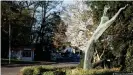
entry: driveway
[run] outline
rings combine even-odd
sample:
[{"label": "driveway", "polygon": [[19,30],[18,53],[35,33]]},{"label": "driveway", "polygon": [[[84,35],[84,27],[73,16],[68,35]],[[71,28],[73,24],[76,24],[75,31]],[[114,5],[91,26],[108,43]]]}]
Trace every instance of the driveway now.
[{"label": "driveway", "polygon": [[[2,66],[1,69],[1,75],[18,75],[18,73],[20,70],[22,68],[26,66],[33,66],[33,64],[31,65],[27,64],[29,65],[24,64],[20,66],[21,65],[16,64],[14,65]],[[56,63],[48,64],[44,64],[45,65],[49,65],[59,67],[63,67],[76,66],[78,65],[78,62],[64,62],[62,63]],[[43,65],[43,64],[36,64],[38,65],[34,64],[34,66],[41,65]]]},{"label": "driveway", "polygon": [[19,71],[22,67],[1,67],[1,75],[17,75]]}]

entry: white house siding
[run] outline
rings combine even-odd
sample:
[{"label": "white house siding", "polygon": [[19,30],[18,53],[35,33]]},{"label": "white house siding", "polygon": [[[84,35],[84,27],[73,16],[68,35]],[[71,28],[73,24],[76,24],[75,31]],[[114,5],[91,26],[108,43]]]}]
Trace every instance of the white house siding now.
[{"label": "white house siding", "polygon": [[26,57],[22,56],[22,60],[29,61],[33,61],[34,59],[34,51],[31,51],[31,57]]},{"label": "white house siding", "polygon": [[[15,58],[19,60],[28,61],[33,61],[34,59],[34,51],[30,49],[27,48],[23,50],[16,50],[18,51],[12,50],[11,56],[13,57],[11,58]],[[31,53],[31,55],[29,56],[23,56],[23,52],[26,51],[30,51]]]},{"label": "white house siding", "polygon": [[30,49],[25,49],[22,51],[27,51],[28,52],[29,51],[31,55],[29,56],[24,56],[22,53],[22,60],[29,61],[33,61],[34,59],[34,51],[33,51]]}]

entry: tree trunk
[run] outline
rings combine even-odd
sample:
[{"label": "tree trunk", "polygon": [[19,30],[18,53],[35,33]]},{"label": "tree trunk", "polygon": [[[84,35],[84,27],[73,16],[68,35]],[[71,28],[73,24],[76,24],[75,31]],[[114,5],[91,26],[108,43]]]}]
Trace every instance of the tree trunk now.
[{"label": "tree trunk", "polygon": [[84,60],[84,64],[83,68],[86,69],[91,69],[92,67],[92,62],[91,61],[94,53],[93,44],[98,40],[96,39],[100,39],[99,38],[108,27],[115,21],[117,17],[120,13],[120,12],[126,8],[127,6],[127,5],[124,7],[120,8],[118,12],[109,20],[108,21],[108,16],[107,18],[106,13],[109,8],[105,7],[104,9],[104,13],[102,17],[101,16],[101,21],[99,25],[90,39],[88,43],[87,50],[86,48]]},{"label": "tree trunk", "polygon": [[103,62],[106,60],[104,59],[102,60],[100,60],[96,62],[93,64],[93,68],[95,68],[100,65],[103,65]]}]

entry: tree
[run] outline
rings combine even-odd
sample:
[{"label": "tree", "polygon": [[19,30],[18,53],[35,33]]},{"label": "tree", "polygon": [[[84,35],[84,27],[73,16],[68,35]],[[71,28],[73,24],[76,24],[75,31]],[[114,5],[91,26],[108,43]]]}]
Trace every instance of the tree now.
[{"label": "tree", "polygon": [[[114,67],[119,66],[119,67],[122,66],[126,71],[126,68],[132,68],[131,63],[126,64],[125,63],[121,63],[121,61],[123,62],[125,61],[126,63],[130,60],[132,60],[131,58],[126,55],[131,54],[130,47],[132,47],[132,26],[133,20],[132,22],[133,14],[130,13],[133,13],[132,11],[131,11],[133,7],[132,6],[133,2],[129,1],[130,2],[120,1],[109,1],[111,2],[105,1],[98,1],[100,2],[92,1],[93,2],[86,1],[87,5],[91,6],[91,7],[93,14],[93,19],[95,26],[96,24],[97,26],[100,21],[100,17],[102,14],[103,9],[105,5],[109,5],[110,7],[108,14],[109,18],[118,11],[121,6],[122,8],[125,4],[129,4],[129,5],[126,10],[121,12],[121,15],[120,13],[117,20],[116,18],[116,20],[103,34],[100,38],[99,41],[106,39],[108,38],[106,37],[110,37],[112,39],[107,40],[109,45],[106,49],[106,54],[105,52],[102,58],[103,59],[104,57],[108,57],[109,52],[113,54],[115,57],[115,58],[112,62]],[[130,65],[130,67],[124,66],[124,64],[126,65]],[[98,53],[101,52],[98,48]],[[128,47],[126,45],[127,43]],[[127,54],[126,52],[127,50]],[[122,58],[124,59],[121,59]],[[128,70],[129,72],[129,69]],[[131,72],[131,69],[130,70]]]},{"label": "tree", "polygon": [[[1,28],[2,30],[1,29],[2,33],[2,57],[7,57],[8,51],[7,47],[9,44],[9,24],[11,28],[11,45],[12,47],[16,47],[22,45],[26,45],[30,43],[31,43],[30,35],[31,33],[32,24],[34,24],[36,20],[35,19],[35,18],[31,16],[31,9],[30,9],[26,6],[25,5],[26,1],[23,2],[19,1],[21,2],[15,1],[11,1],[5,2],[7,1],[2,1],[1,10],[2,10],[1,14],[2,12],[1,16],[2,14],[2,20],[1,18],[2,22]],[[31,22],[30,20],[32,20],[30,19],[35,20]]]},{"label": "tree", "polygon": [[66,34],[65,34],[67,26],[66,25],[62,19],[61,22],[61,23],[57,25],[55,29],[54,30],[53,44],[56,49],[57,47],[57,49],[63,46],[63,45],[66,41]]},{"label": "tree", "polygon": [[[44,56],[44,51],[48,51],[55,49],[54,46],[54,41],[56,41],[62,42],[64,37],[65,37],[65,25],[61,19],[60,17],[59,4],[61,4],[62,1],[14,1],[4,2],[3,0],[2,5],[2,46],[2,52],[4,52],[8,53],[8,50],[9,49],[4,49],[8,47],[3,47],[6,46],[10,43],[7,42],[9,41],[8,37],[9,32],[8,27],[9,29],[9,23],[11,26],[11,45],[12,47],[16,47],[24,45],[34,45],[34,43],[37,47],[36,53],[40,56],[37,58],[41,58],[41,56]],[[59,7],[56,9],[57,5]],[[37,15],[40,14],[41,16]],[[63,29],[60,28],[63,27]],[[60,36],[60,38],[59,37],[57,36]],[[6,50],[7,50],[7,51],[3,51]],[[47,52],[45,53],[48,54]],[[60,41],[58,40],[60,39]],[[4,56],[3,54],[2,56]],[[5,56],[7,56],[6,54]],[[41,52],[38,52],[39,51]],[[50,58],[50,55],[49,56]],[[43,57],[42,58],[43,60]]]},{"label": "tree", "polygon": [[67,38],[67,42],[70,42],[72,46],[75,46],[79,48],[79,49],[84,51],[87,46],[87,44],[89,37],[90,37],[93,30],[93,24],[92,19],[91,10],[87,9],[88,8],[86,4],[80,1],[75,1],[75,3],[64,6],[66,10],[62,13],[62,18],[65,23],[65,24],[69,25],[67,27],[66,34]]},{"label": "tree", "polygon": [[88,45],[87,49],[85,53],[84,65],[84,69],[88,69],[92,68],[92,66],[91,62],[93,54],[94,54],[93,45],[97,40],[98,38],[99,40],[99,38],[103,33],[115,20],[122,10],[125,9],[126,5],[125,7],[119,9],[119,10],[109,21],[108,18],[106,15],[107,11],[109,8],[107,7],[104,8],[104,13],[102,18],[101,16],[101,21],[99,25],[90,39],[88,43]]},{"label": "tree", "polygon": [[[61,25],[63,26],[63,22],[60,17],[60,11],[58,10],[62,1],[37,1],[35,4],[36,7],[40,8],[39,13],[40,14],[39,24],[37,24],[34,26],[39,28],[38,29],[37,28],[35,32],[36,34],[32,36],[34,36],[33,43],[36,44],[36,49],[37,49],[35,53],[36,53],[35,59],[42,60],[47,59],[45,60],[49,60],[50,58],[50,51],[57,49],[55,47],[55,42],[60,38],[57,38],[58,34],[60,37],[60,34],[63,35],[64,38],[64,32],[63,34],[56,32],[58,31],[62,28],[58,27]],[[56,8],[58,5],[59,7],[56,10]]]}]

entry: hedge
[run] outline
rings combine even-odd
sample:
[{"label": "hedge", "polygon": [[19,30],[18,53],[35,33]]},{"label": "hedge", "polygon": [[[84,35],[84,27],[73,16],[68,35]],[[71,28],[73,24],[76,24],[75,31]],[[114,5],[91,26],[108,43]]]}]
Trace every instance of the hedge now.
[{"label": "hedge", "polygon": [[105,69],[98,69],[84,70],[81,68],[75,68],[73,69],[72,67],[68,67],[60,68],[49,66],[32,66],[28,67],[25,67],[20,70],[20,74],[18,75],[112,75],[113,72],[118,72],[119,70],[119,68]]}]

